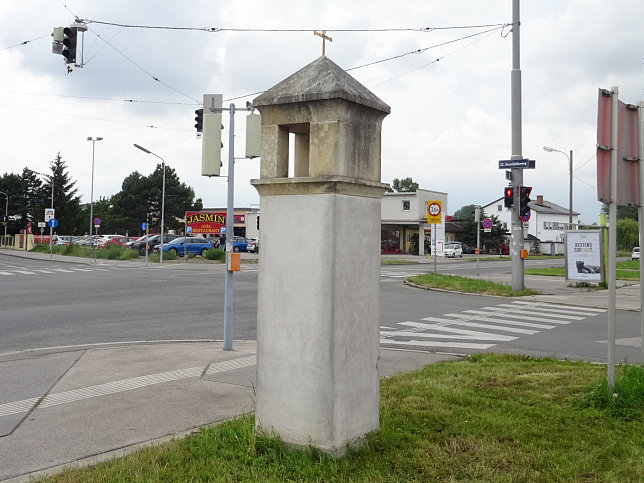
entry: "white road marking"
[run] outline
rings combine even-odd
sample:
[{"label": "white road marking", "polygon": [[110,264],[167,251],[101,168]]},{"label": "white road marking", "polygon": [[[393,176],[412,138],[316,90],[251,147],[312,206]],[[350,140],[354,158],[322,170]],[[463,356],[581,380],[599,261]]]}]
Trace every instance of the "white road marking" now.
[{"label": "white road marking", "polygon": [[[497,344],[480,344],[465,342],[465,340],[496,341],[501,342],[514,340],[522,335],[536,335],[542,330],[546,330],[597,315],[606,310],[600,309],[578,310],[574,307],[538,302],[512,301],[512,303],[483,308],[479,310],[464,310],[459,313],[449,313],[439,317],[427,317],[420,319],[424,322],[404,321],[395,325],[413,328],[409,330],[398,330],[394,327],[381,326],[381,345],[395,345],[460,348],[465,349],[487,349]],[[452,339],[452,342],[432,341],[426,339]],[[500,335],[499,332],[509,332],[517,335]],[[468,327],[484,330],[470,330],[456,327]]]},{"label": "white road marking", "polygon": [[[43,398],[32,398],[0,405],[0,417],[15,414],[25,413],[35,408],[45,408],[87,399],[131,390],[162,383],[201,376],[206,368],[202,367],[191,367],[193,368],[182,369],[120,380],[73,390],[47,395]],[[256,355],[215,363],[208,365],[206,374],[214,374],[251,366],[256,364]]]},{"label": "white road marking", "polygon": [[490,344],[470,343],[462,342],[454,343],[446,342],[424,341],[415,340],[403,341],[393,341],[381,338],[379,342],[383,345],[404,345],[415,346],[434,347],[449,348],[472,349],[486,350],[497,344]]}]

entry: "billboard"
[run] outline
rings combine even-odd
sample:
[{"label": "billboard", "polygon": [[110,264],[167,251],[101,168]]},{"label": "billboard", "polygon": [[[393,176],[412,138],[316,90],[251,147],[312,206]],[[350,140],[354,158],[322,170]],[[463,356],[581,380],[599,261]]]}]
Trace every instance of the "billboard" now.
[{"label": "billboard", "polygon": [[[185,215],[186,219],[186,233],[199,234],[222,234],[222,227],[226,227],[226,212],[198,211],[187,211]],[[245,215],[234,215],[234,225],[245,224]]]},{"label": "billboard", "polygon": [[602,235],[601,230],[581,230],[577,231],[565,231],[565,267],[566,281],[573,281],[600,282],[604,281],[604,270],[602,264],[603,260],[602,253]]}]

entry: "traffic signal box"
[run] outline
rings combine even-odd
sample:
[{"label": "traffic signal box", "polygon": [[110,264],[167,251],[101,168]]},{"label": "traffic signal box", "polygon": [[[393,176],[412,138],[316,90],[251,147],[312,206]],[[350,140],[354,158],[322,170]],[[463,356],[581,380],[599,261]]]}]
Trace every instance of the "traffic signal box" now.
[{"label": "traffic signal box", "polygon": [[64,37],[63,42],[63,49],[62,54],[65,58],[65,64],[76,64],[77,46],[78,27],[65,27],[63,30]]},{"label": "traffic signal box", "polygon": [[511,208],[513,205],[513,188],[511,187],[506,187],[504,190],[504,206],[507,208]]},{"label": "traffic signal box", "polygon": [[221,107],[222,108],[222,94],[216,94],[212,95],[204,95],[204,103],[202,127],[203,131],[202,138],[202,176],[219,176],[222,164],[221,159],[221,153],[223,145],[222,140],[222,132],[223,128]]},{"label": "traffic signal box", "polygon": [[519,214],[523,221],[527,221],[530,216],[530,211],[529,204],[531,200],[530,197],[532,187],[520,186],[520,207]]},{"label": "traffic signal box", "polygon": [[194,111],[196,115],[195,119],[195,123],[196,122],[194,126],[199,134],[201,132],[203,131],[203,114],[204,110],[202,109],[198,109]]}]

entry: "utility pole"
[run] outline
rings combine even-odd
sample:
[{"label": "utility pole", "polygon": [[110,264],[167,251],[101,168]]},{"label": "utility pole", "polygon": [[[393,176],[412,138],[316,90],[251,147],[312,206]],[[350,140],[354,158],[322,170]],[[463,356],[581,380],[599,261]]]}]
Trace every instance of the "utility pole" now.
[{"label": "utility pole", "polygon": [[[520,0],[512,0],[512,40],[511,103],[511,110],[512,160],[522,160],[522,109],[521,86],[520,51]],[[523,185],[523,169],[512,168],[510,185],[513,189],[513,204],[511,212],[511,248],[512,270],[512,289],[518,291],[524,289],[524,263],[521,253],[524,241],[523,228],[523,223],[520,217],[520,193],[516,187]]]}]

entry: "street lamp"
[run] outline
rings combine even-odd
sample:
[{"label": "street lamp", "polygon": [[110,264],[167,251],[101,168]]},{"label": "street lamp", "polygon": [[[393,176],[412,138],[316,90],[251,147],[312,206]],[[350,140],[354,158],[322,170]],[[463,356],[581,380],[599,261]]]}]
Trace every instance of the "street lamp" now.
[{"label": "street lamp", "polygon": [[562,151],[548,146],[543,146],[543,150],[547,152],[557,152],[562,154],[568,158],[569,164],[569,229],[572,229],[573,217],[573,152],[571,149],[569,155]]},{"label": "street lamp", "polygon": [[162,187],[162,197],[161,220],[161,232],[160,236],[161,240],[160,247],[160,263],[164,262],[163,261],[163,247],[164,225],[164,214],[165,192],[165,163],[164,159],[160,156],[139,145],[134,142],[134,147],[148,154],[150,154],[162,160],[162,165],[163,176]]},{"label": "street lamp", "polygon": [[4,230],[4,234],[3,245],[6,244],[7,234],[8,213],[8,202],[9,198],[8,194],[1,191],[0,190],[0,194],[4,195],[6,198],[5,211]]},{"label": "street lamp", "polygon": [[87,137],[87,141],[91,141],[93,145],[92,150],[92,159],[91,182],[91,194],[90,209],[89,228],[89,232],[90,240],[92,240],[92,245],[95,243],[92,237],[93,219],[93,195],[94,173],[95,146],[96,141],[100,141],[104,139],[101,137]]}]

